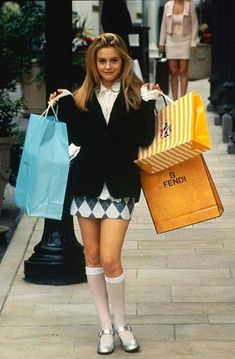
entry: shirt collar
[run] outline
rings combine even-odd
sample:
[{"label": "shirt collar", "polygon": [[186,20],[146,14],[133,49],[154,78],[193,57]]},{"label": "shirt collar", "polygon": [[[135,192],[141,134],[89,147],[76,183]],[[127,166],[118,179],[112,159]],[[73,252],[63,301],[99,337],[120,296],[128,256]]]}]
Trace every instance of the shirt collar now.
[{"label": "shirt collar", "polygon": [[115,93],[120,92],[121,84],[121,82],[120,81],[116,81],[112,86],[111,89],[105,87],[101,81],[100,86],[100,88],[96,91],[99,93],[105,92],[112,91]]}]

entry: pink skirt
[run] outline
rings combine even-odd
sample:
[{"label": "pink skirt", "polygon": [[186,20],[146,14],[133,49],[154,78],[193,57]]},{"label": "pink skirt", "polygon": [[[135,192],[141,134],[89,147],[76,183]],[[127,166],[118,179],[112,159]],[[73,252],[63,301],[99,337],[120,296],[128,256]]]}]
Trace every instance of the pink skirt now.
[{"label": "pink skirt", "polygon": [[169,59],[190,59],[191,50],[190,41],[190,35],[184,36],[181,34],[175,34],[171,35],[167,35],[165,48],[166,54],[166,58]]}]

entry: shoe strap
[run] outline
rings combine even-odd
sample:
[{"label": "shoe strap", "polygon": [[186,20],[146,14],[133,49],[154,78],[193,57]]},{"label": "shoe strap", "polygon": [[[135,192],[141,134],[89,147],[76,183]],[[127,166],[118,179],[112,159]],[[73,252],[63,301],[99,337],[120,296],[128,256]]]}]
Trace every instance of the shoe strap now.
[{"label": "shoe strap", "polygon": [[125,326],[122,326],[116,329],[117,334],[122,333],[120,332],[128,331],[132,332],[132,328],[128,325],[123,325]]},{"label": "shoe strap", "polygon": [[110,334],[114,336],[115,333],[113,329],[102,329],[98,334],[99,338],[100,337],[105,334]]}]

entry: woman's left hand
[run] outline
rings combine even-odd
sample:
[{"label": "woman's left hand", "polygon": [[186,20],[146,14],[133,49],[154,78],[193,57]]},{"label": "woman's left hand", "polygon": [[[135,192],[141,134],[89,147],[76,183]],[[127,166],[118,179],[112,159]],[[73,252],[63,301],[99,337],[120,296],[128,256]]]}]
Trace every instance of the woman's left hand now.
[{"label": "woman's left hand", "polygon": [[150,83],[146,83],[142,86],[146,86],[148,91],[149,89],[150,91],[156,89],[160,91],[161,91],[159,84]]},{"label": "woman's left hand", "polygon": [[[157,98],[157,97],[161,95],[157,92],[160,91],[161,91],[160,86],[157,84],[149,83],[145,83],[141,88],[141,95],[142,99],[146,101],[151,100],[153,100]],[[159,91],[156,91],[157,90]]]}]

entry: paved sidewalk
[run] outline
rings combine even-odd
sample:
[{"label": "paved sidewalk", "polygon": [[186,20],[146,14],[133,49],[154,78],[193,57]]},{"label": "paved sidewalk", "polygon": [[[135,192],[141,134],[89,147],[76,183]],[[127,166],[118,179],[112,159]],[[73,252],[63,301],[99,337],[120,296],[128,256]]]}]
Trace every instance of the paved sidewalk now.
[{"label": "paved sidewalk", "polygon": [[[205,155],[209,167],[224,205],[225,211],[222,217],[161,235],[156,234],[143,197],[135,209],[135,213],[124,246],[123,261],[127,276],[127,305],[128,321],[134,328],[142,347],[141,353],[130,354],[124,353],[119,346],[109,358],[120,359],[130,357],[141,359],[235,359],[235,180],[235,156],[227,154],[227,146],[222,143],[222,129],[214,125],[214,114],[208,112],[208,120],[214,148]],[[46,286],[30,284],[24,281],[23,268],[24,260],[29,258],[35,245],[41,238],[44,220],[23,216],[18,226],[0,266],[0,359],[95,359],[101,357],[96,354],[98,323],[87,283],[67,286]],[[209,94],[209,84],[207,80],[190,82],[190,88],[201,93],[206,107]],[[76,238],[80,239],[79,229],[75,221]]]}]

